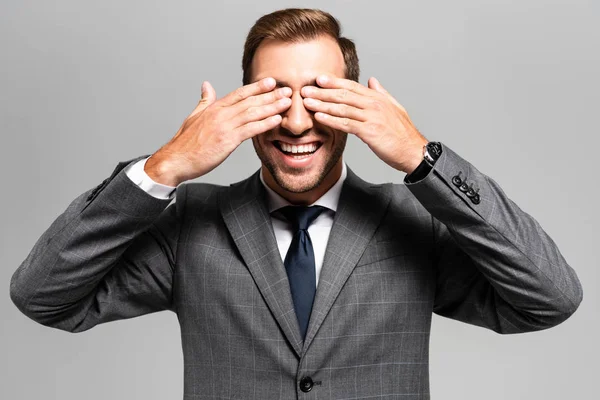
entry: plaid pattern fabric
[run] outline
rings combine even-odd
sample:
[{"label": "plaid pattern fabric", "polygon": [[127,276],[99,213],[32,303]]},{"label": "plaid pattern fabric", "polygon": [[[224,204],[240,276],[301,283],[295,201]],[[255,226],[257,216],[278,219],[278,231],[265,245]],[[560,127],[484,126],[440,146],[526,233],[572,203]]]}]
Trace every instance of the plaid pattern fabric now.
[{"label": "plaid pattern fabric", "polygon": [[[443,154],[425,179],[411,184],[368,184],[348,170],[326,252],[305,341],[301,339],[286,274],[273,233],[258,172],[242,182],[228,186],[193,183],[179,185],[176,203],[153,198],[130,181],[121,169],[145,156],[120,163],[111,176],[100,185],[76,198],[43,234],[11,279],[11,298],[22,312],[43,325],[78,333],[102,323],[165,310],[176,312],[181,326],[184,361],[184,399],[236,398],[251,399],[429,399],[429,340],[432,312],[504,334],[543,330],[561,323],[575,311],[582,299],[582,288],[575,272],[566,262],[553,241],[535,220],[508,199],[499,185],[443,144]],[[478,201],[456,182],[460,171],[460,180],[478,192]]]}]

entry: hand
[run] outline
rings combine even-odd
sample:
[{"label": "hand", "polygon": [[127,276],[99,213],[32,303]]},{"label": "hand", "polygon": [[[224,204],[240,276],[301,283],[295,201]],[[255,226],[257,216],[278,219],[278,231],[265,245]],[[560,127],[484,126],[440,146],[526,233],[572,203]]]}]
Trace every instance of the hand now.
[{"label": "hand", "polygon": [[301,93],[304,98],[305,107],[315,112],[315,119],[321,123],[335,129],[354,134],[367,144],[372,151],[382,160],[392,167],[409,174],[419,165],[423,158],[423,146],[429,142],[414,126],[406,111],[381,85],[374,77],[370,78],[366,87],[354,81],[340,78],[329,75],[322,75],[317,78],[317,84],[321,87],[309,86],[303,87]]},{"label": "hand", "polygon": [[287,87],[274,90],[276,81],[272,78],[265,78],[259,81],[239,88],[217,101],[215,90],[209,82],[204,82],[202,88],[202,98],[191,114],[187,117],[174,137],[147,160],[144,170],[153,181],[166,185],[176,186],[180,183],[206,174],[223,162],[243,141],[273,128],[281,122],[281,115],[291,104],[291,89]]}]

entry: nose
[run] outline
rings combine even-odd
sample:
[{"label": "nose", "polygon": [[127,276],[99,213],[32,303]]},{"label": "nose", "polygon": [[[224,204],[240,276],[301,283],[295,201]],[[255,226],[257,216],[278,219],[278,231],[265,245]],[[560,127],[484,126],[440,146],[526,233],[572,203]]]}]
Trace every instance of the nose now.
[{"label": "nose", "polygon": [[296,91],[291,95],[292,104],[282,115],[281,127],[295,135],[301,135],[309,130],[313,127],[313,115],[304,107],[303,98],[300,93],[300,91]]}]

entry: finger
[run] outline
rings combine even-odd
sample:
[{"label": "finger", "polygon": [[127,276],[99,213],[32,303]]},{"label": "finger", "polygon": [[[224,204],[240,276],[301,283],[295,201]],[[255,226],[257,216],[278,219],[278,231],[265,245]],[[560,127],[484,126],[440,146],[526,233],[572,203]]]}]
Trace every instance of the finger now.
[{"label": "finger", "polygon": [[346,104],[358,108],[367,109],[371,99],[352,91],[348,89],[325,89],[312,86],[306,86],[302,88],[301,93],[304,98],[312,98],[328,102]]},{"label": "finger", "polygon": [[270,104],[284,98],[288,98],[291,96],[292,92],[291,88],[287,87],[282,87],[263,94],[252,96],[232,106],[232,108],[235,110],[231,113],[236,116],[241,113],[245,112],[252,107],[260,107],[264,105]]},{"label": "finger", "polygon": [[243,125],[232,131],[236,134],[240,135],[241,142],[245,140],[274,128],[281,123],[282,117],[278,114],[277,114],[261,120],[257,121],[253,121]]},{"label": "finger", "polygon": [[371,77],[368,81],[368,87],[375,90],[380,92],[384,94],[389,94],[389,93],[381,84],[375,77]]},{"label": "finger", "polygon": [[381,93],[387,97],[388,99],[401,108],[404,109],[396,99],[387,91],[375,77],[371,77],[368,82],[368,87]]},{"label": "finger", "polygon": [[226,106],[230,106],[238,103],[244,100],[249,97],[270,91],[275,87],[275,80],[270,77],[259,80],[259,81],[240,87],[227,95],[220,100],[221,105]]},{"label": "finger", "polygon": [[202,100],[200,101],[205,101],[209,104],[213,103],[216,99],[216,92],[214,88],[212,86],[209,81],[204,81],[202,87]]},{"label": "finger", "polygon": [[354,134],[358,136],[362,135],[362,126],[363,122],[357,121],[349,118],[333,116],[326,113],[320,112],[315,112],[315,118],[317,121],[334,129]]},{"label": "finger", "polygon": [[304,106],[314,112],[321,112],[338,117],[347,118],[362,122],[366,121],[366,114],[364,110],[345,104],[326,102],[312,98],[304,98]]},{"label": "finger", "polygon": [[283,112],[291,106],[291,99],[287,97],[284,97],[272,103],[260,106],[247,108],[245,111],[240,113],[232,119],[233,126],[238,127],[251,122],[258,121]]},{"label": "finger", "polygon": [[317,76],[317,84],[324,88],[333,88],[346,89],[356,93],[371,97],[373,96],[372,90],[366,87],[355,81],[350,80],[336,77],[332,75],[325,74]]},{"label": "finger", "polygon": [[202,85],[202,91],[201,98],[195,109],[191,112],[190,116],[193,116],[200,112],[210,105],[216,101],[216,91],[208,81],[204,81]]}]

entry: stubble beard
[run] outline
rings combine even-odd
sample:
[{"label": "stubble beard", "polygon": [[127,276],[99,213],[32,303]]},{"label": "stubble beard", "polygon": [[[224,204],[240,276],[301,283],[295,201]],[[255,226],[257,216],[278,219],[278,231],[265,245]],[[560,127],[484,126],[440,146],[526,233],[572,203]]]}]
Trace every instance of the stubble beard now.
[{"label": "stubble beard", "polygon": [[254,147],[257,154],[262,163],[267,169],[273,177],[277,185],[289,192],[294,193],[305,193],[318,187],[323,181],[337,163],[341,157],[345,148],[347,139],[347,133],[339,134],[332,154],[326,161],[322,168],[318,171],[316,175],[306,176],[302,170],[291,172],[295,175],[295,179],[285,179],[290,175],[283,172],[262,150],[262,148],[253,141]]}]

